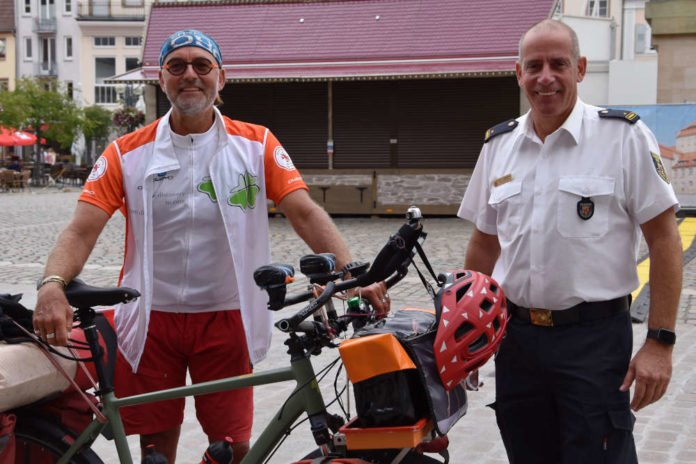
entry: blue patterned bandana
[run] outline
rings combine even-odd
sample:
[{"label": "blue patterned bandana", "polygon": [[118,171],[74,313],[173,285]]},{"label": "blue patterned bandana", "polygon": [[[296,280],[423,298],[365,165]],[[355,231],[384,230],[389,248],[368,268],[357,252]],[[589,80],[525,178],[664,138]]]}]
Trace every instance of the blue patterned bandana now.
[{"label": "blue patterned bandana", "polygon": [[162,45],[159,58],[160,67],[163,66],[166,56],[175,50],[182,47],[191,46],[198,47],[211,53],[220,67],[222,67],[222,58],[219,46],[213,38],[206,34],[197,30],[191,29],[176,32],[169,36]]}]

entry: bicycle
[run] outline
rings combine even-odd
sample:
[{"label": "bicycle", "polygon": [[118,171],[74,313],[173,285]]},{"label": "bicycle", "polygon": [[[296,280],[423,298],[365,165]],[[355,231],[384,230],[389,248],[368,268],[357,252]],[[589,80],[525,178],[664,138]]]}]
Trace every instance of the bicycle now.
[{"label": "bicycle", "polygon": [[[103,324],[97,329],[99,318],[93,307],[128,302],[140,295],[136,290],[125,288],[98,288],[89,286],[76,279],[66,287],[66,296],[71,306],[76,308],[74,319],[83,332],[91,356],[81,360],[93,362],[98,382],[94,395],[99,398],[99,407],[94,419],[80,432],[71,430],[45,415],[44,400],[8,411],[17,416],[16,437],[26,463],[46,462],[62,464],[97,464],[103,461],[89,448],[101,433],[113,439],[121,464],[133,464],[119,412],[120,407],[287,381],[296,381],[295,389],[255,441],[243,460],[243,464],[267,462],[304,413],[319,449],[308,454],[306,458],[325,456],[358,458],[377,463],[438,463],[442,461],[421,453],[417,447],[435,437],[432,431],[432,420],[420,420],[420,428],[397,444],[395,448],[373,447],[355,449],[346,438],[353,432],[341,417],[328,412],[311,359],[325,348],[337,348],[336,338],[351,327],[360,328],[375,316],[360,302],[353,313],[338,315],[330,300],[339,292],[381,281],[391,287],[405,276],[417,250],[433,276],[432,270],[420,247],[427,234],[423,231],[422,216],[418,208],[412,206],[407,213],[407,221],[379,252],[372,264],[355,262],[338,271],[334,271],[335,259],[330,254],[308,255],[300,261],[301,271],[310,278],[311,290],[287,296],[287,288],[294,275],[293,266],[281,264],[264,266],[254,272],[255,282],[269,294],[268,309],[274,311],[303,302],[309,303],[291,316],[275,323],[277,329],[286,334],[290,366],[246,375],[121,398],[114,396],[110,373],[104,361],[105,350],[100,344],[99,335],[109,331]],[[115,343],[107,344],[109,359],[113,359]],[[7,306],[0,298],[0,310],[6,310]]]}]

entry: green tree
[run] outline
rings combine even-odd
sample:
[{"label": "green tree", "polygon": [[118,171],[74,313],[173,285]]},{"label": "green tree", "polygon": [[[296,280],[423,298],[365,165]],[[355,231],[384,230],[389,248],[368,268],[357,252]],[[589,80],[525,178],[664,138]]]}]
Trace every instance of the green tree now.
[{"label": "green tree", "polygon": [[[35,152],[37,157],[35,165],[39,166],[39,146],[42,138],[55,142],[63,149],[68,150],[71,146],[77,134],[84,122],[81,111],[67,93],[61,90],[55,79],[32,78],[23,78],[18,80],[15,91],[0,93],[0,125],[7,127],[33,130],[37,137]],[[35,178],[40,178],[41,172],[37,169],[34,173]]]}]

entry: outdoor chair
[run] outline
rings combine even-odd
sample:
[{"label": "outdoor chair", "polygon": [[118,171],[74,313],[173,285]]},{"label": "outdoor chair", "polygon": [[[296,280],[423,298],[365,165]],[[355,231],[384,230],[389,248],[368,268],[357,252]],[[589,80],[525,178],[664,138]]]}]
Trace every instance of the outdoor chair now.
[{"label": "outdoor chair", "polygon": [[17,172],[13,170],[2,170],[0,173],[0,190],[7,191],[13,191],[19,188],[19,181],[17,176]]},{"label": "outdoor chair", "polygon": [[27,170],[23,170],[20,177],[19,178],[19,188],[24,189],[28,187],[29,181],[31,175],[31,171]]}]

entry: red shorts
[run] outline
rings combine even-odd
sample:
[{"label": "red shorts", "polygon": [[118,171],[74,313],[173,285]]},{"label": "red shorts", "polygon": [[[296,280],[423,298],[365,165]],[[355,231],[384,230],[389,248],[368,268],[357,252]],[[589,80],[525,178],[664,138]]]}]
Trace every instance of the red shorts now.
[{"label": "red shorts", "polygon": [[[193,384],[252,372],[240,311],[229,310],[203,313],[172,313],[157,311],[151,311],[147,340],[137,373],[133,374],[131,367],[119,351],[114,382],[116,397],[122,397],[185,385],[187,367]],[[253,388],[246,388],[195,397],[196,416],[210,441],[224,440],[227,435],[237,442],[250,441],[253,413]],[[181,398],[121,408],[120,412],[127,434],[150,434],[162,432],[181,425],[183,421],[185,400]]]}]

